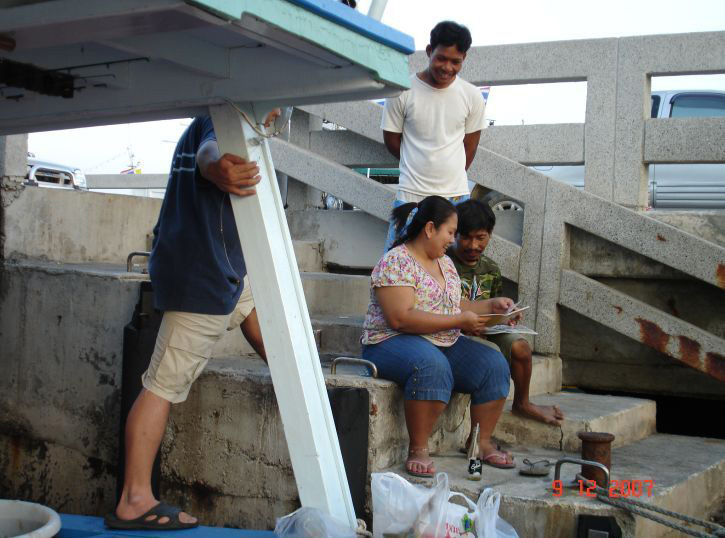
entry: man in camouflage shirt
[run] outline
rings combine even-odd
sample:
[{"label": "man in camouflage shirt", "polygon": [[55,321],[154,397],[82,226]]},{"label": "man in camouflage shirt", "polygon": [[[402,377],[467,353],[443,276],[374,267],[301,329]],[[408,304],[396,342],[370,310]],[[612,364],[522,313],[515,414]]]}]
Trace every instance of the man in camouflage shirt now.
[{"label": "man in camouflage shirt", "polygon": [[462,263],[455,255],[455,249],[452,249],[454,253],[453,260],[458,270],[461,280],[462,296],[472,301],[477,300],[484,300],[500,296],[502,291],[502,280],[500,270],[498,266],[494,261],[487,257],[482,255],[474,267]]},{"label": "man in camouflage shirt", "polygon": [[[497,263],[482,254],[489,242],[495,222],[495,217],[490,207],[485,203],[472,199],[457,205],[458,225],[455,245],[449,249],[448,254],[457,268],[461,281],[462,295],[472,301],[488,299],[502,295],[502,276]],[[545,406],[533,404],[529,399],[529,386],[532,373],[532,346],[523,334],[504,333],[491,335],[468,335],[485,344],[499,349],[509,362],[514,386],[514,399],[512,411],[517,414],[552,425],[558,425],[565,416],[557,406]]]}]

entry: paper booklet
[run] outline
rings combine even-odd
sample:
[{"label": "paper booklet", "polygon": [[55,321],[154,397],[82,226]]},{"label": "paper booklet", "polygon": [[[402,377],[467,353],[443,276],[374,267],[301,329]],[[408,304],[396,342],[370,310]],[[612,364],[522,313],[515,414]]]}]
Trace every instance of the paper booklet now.
[{"label": "paper booklet", "polygon": [[481,314],[488,318],[486,325],[488,327],[505,324],[518,314],[528,309],[529,306],[518,308],[517,305],[514,305],[513,309],[508,312],[504,314]]},{"label": "paper booklet", "polygon": [[526,334],[537,335],[537,332],[529,328],[522,325],[511,326],[507,325],[496,325],[487,327],[486,326],[485,333],[487,335],[504,334]]}]

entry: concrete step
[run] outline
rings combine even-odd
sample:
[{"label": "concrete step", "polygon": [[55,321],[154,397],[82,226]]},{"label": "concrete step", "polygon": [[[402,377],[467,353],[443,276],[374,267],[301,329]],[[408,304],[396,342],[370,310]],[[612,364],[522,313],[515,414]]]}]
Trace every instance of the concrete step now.
[{"label": "concrete step", "polygon": [[[293,511],[298,501],[284,435],[267,366],[257,358],[212,360],[183,404],[174,406],[162,453],[162,496],[189,508],[210,524],[248,525],[259,528],[272,527],[276,516]],[[613,432],[616,436],[613,460],[614,479],[653,479],[657,485],[655,503],[693,512],[714,502],[710,497],[725,492],[725,441],[693,440],[684,437],[652,435],[643,440],[635,432],[653,433],[652,402],[616,397],[564,393],[536,396],[535,402],[560,405],[569,417],[561,429],[506,415],[501,422],[519,421],[518,436],[509,447],[519,463],[524,457],[556,459],[580,451],[580,445],[574,446],[575,430],[584,429]],[[437,466],[454,478],[455,488],[475,498],[483,485],[500,488],[506,499],[501,515],[520,529],[521,536],[571,536],[576,513],[614,514],[628,530],[625,536],[648,536],[629,518],[609,507],[570,493],[556,499],[549,488],[552,479],[525,479],[514,472],[485,467],[484,482],[474,484],[465,480],[465,458],[458,453],[469,431],[468,397],[456,394],[432,434],[430,444]],[[352,374],[357,367],[341,367],[336,376],[329,375],[329,364],[323,363],[328,390],[357,394],[367,410],[364,430],[367,440],[354,447],[364,461],[355,469],[360,474],[389,470],[401,472],[408,442],[401,390],[392,382]],[[351,489],[369,497],[369,481],[351,480]],[[360,416],[337,416],[338,432],[344,432],[347,425]],[[690,507],[678,504],[691,486],[697,489]],[[547,446],[562,438],[563,451]],[[573,467],[565,467],[567,479],[573,477]],[[550,437],[540,433],[545,429],[553,433]],[[499,437],[513,432],[498,430]],[[598,417],[588,408],[599,409]],[[538,432],[538,439],[526,430]]]},{"label": "concrete step", "polygon": [[616,436],[612,446],[622,446],[647,437],[656,432],[656,406],[654,401],[634,398],[563,392],[541,395],[534,398],[535,403],[543,405],[557,405],[565,413],[565,419],[560,427],[551,426],[513,414],[508,404],[494,432],[496,438],[505,443],[575,451],[580,448],[580,441],[577,436],[578,431],[590,431],[609,432]]},{"label": "concrete step", "polygon": [[305,210],[287,210],[287,219],[292,237],[296,240],[310,240],[322,242],[325,262],[334,266],[359,269],[372,269],[382,255],[388,224],[384,221],[362,211],[354,210],[333,210],[307,209]]},{"label": "concrete step", "polygon": [[321,246],[320,241],[308,240],[293,240],[293,246],[298,267],[301,272],[318,272],[323,270],[324,266]]},{"label": "concrete step", "polygon": [[309,312],[312,316],[321,315],[351,315],[364,316],[368,307],[370,292],[370,276],[338,274],[319,272],[308,272],[301,275],[304,292]]},{"label": "concrete step", "polygon": [[[438,471],[447,473],[452,490],[463,493],[475,502],[483,489],[489,487],[503,494],[499,515],[513,525],[521,538],[576,536],[577,516],[583,514],[614,517],[622,530],[622,536],[630,538],[669,537],[684,536],[677,531],[611,506],[580,492],[579,488],[563,488],[561,497],[555,496],[552,487],[554,474],[553,469],[548,477],[528,477],[520,475],[516,470],[505,470],[484,466],[482,481],[474,482],[467,479],[466,458],[461,454],[452,453],[434,458]],[[623,481],[652,480],[653,486],[650,493],[645,484],[642,496],[633,498],[657,506],[707,520],[725,500],[725,440],[719,440],[660,434],[655,434],[612,451],[611,479],[619,485]],[[525,458],[532,460],[548,459],[553,462],[564,456],[580,457],[580,453],[526,447],[518,445],[510,448],[518,464]],[[580,469],[579,465],[565,464],[562,468],[562,484],[572,483]],[[427,484],[430,480],[412,477],[406,474],[401,463],[386,469],[401,475],[412,483]]]},{"label": "concrete step", "polygon": [[[330,315],[313,315],[311,319],[313,330],[318,346],[318,351],[322,354],[334,354],[338,356],[357,356],[361,353],[360,340],[362,323],[364,318],[360,316]],[[254,351],[244,338],[240,331],[234,330],[226,332],[215,346],[212,353],[212,357],[239,357],[254,354]]]},{"label": "concrete step", "polygon": [[[272,518],[272,510],[291,512],[296,501],[283,431],[275,402],[269,370],[259,358],[213,359],[192,390],[187,403],[174,408],[167,438],[164,445],[164,474],[169,485],[167,493],[202,515],[208,523],[217,524],[223,521],[221,514],[232,507],[249,506],[250,513],[245,513],[244,524],[260,526],[263,520],[254,517]],[[401,463],[406,456],[408,438],[403,411],[403,393],[395,383],[360,375],[361,367],[341,366],[336,375],[330,375],[328,356],[323,354],[322,359],[328,389],[357,394],[367,410],[362,429],[366,432],[356,448],[362,455],[361,471],[374,472]],[[463,446],[469,430],[469,396],[456,394],[434,429],[429,445],[433,453],[454,452]],[[276,499],[277,505],[264,504],[255,488],[263,488],[267,500]],[[193,484],[205,484],[204,496],[198,496]],[[359,417],[339,417],[343,425]],[[538,395],[534,399],[548,404],[547,395]],[[290,477],[290,483],[280,479],[280,473]],[[547,427],[561,436],[560,428]],[[244,484],[237,483],[239,476],[245,476]],[[548,360],[537,356],[537,364]],[[199,461],[198,454],[205,454],[203,461]],[[619,430],[614,429],[615,434],[622,437]],[[565,411],[575,412],[565,405]]]},{"label": "concrete step", "polygon": [[361,352],[360,338],[362,333],[362,327],[365,316],[353,315],[315,315],[312,319],[313,328],[320,331],[319,346],[319,352],[324,353],[353,356],[359,356]]},{"label": "concrete step", "polygon": [[[179,503],[201,517],[205,524],[273,528],[275,518],[295,510],[299,502],[282,425],[268,368],[259,358],[248,357],[244,359],[213,359],[193,386],[186,402],[173,407],[162,449],[162,474],[161,495],[172,502]],[[400,462],[406,453],[407,441],[401,391],[393,382],[354,375],[329,375],[329,364],[323,364],[328,390],[357,395],[367,410],[363,422],[367,440],[352,447],[363,460],[357,471],[366,477],[370,469],[377,470]],[[467,399],[457,394],[437,425],[430,446],[439,451],[450,451],[463,444],[467,431]],[[363,497],[367,487],[367,478],[350,485]],[[356,417],[343,416],[338,431]]]}]

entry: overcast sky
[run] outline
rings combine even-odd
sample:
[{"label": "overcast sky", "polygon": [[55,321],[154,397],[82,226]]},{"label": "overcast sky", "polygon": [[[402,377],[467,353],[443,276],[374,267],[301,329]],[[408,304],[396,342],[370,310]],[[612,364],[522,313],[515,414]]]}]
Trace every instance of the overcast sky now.
[{"label": "overcast sky", "polygon": [[[430,29],[440,20],[449,19],[467,25],[472,32],[474,45],[485,45],[668,33],[725,31],[725,0],[610,0],[606,2],[590,2],[579,0],[511,0],[500,2],[484,2],[480,0],[389,0],[382,22],[413,36],[418,50],[427,44]],[[29,149],[38,158],[80,167],[87,173],[119,173],[130,164],[130,153],[144,173],[167,173],[174,144],[190,120],[181,120],[120,125],[30,134]],[[487,107],[487,117],[495,120],[497,125],[527,123],[583,122],[587,83],[574,83],[492,88]],[[653,80],[653,89],[725,89],[725,74],[705,77],[669,77]],[[371,0],[358,0],[358,9],[366,14]]]}]

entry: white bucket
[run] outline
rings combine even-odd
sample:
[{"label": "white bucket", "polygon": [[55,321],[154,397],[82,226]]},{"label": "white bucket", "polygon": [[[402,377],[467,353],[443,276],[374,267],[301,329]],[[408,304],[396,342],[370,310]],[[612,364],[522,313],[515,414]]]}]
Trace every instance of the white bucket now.
[{"label": "white bucket", "polygon": [[54,536],[60,531],[61,523],[59,516],[54,510],[38,504],[26,502],[0,499],[0,538],[50,538]]}]

